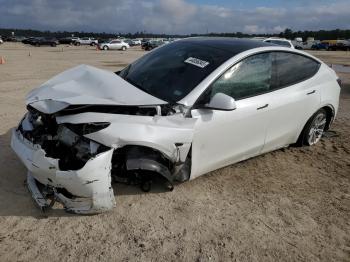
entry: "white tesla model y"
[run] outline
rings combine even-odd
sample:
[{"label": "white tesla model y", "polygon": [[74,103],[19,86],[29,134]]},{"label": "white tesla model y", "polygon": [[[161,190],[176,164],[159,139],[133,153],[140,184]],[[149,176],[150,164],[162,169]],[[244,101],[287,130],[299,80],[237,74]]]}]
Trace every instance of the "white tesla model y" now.
[{"label": "white tesla model y", "polygon": [[112,208],[116,204],[111,184],[112,179],[141,185],[142,189],[149,190],[151,180],[159,176],[171,188],[174,181],[187,181],[214,170],[291,144],[312,145],[320,140],[324,131],[329,128],[337,112],[340,89],[336,73],[320,60],[304,52],[259,41],[227,38],[190,38],[171,43],[156,49],[137,60],[119,72],[114,73],[84,65],[76,67],[58,75],[31,92],[27,97],[27,113],[13,133],[11,146],[28,169],[27,179],[32,195],[41,208],[50,207],[50,198],[59,200],[67,211],[84,214],[101,212]]}]

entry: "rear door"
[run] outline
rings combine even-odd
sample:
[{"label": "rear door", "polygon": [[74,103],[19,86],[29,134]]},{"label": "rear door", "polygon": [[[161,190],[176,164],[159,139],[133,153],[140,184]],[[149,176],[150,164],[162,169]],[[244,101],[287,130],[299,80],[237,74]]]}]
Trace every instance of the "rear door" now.
[{"label": "rear door", "polygon": [[306,122],[318,109],[321,97],[320,90],[320,84],[317,78],[313,77],[317,72],[320,66],[319,62],[305,56],[291,52],[274,52],[274,80],[271,105],[271,121],[268,125],[265,144],[263,152],[267,152],[296,142],[297,139]]}]

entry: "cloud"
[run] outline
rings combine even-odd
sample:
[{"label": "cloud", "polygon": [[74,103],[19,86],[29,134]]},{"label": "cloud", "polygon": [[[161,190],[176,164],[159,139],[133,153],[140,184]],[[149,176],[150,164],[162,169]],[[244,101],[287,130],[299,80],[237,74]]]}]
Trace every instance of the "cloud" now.
[{"label": "cloud", "polygon": [[349,0],[335,0],[331,2],[309,0],[308,2],[297,0],[287,7],[272,7],[258,6],[254,8],[242,9],[214,4],[196,4],[187,0],[73,0],[62,0],[58,1],[46,0],[0,0],[0,26],[11,28],[31,28],[43,30],[69,30],[107,32],[129,32],[144,31],[158,33],[183,34],[213,32],[230,32],[267,33],[283,31],[287,27],[297,30],[316,30],[323,29],[348,28],[350,24],[350,15]]}]

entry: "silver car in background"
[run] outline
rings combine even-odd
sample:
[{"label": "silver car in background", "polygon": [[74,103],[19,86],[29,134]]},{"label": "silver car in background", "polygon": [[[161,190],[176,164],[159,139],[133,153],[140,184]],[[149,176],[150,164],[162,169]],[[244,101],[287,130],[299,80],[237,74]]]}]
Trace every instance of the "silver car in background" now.
[{"label": "silver car in background", "polygon": [[131,47],[129,45],[129,44],[123,41],[124,40],[115,39],[108,42],[106,42],[99,44],[99,49],[104,50],[122,50],[124,51]]}]

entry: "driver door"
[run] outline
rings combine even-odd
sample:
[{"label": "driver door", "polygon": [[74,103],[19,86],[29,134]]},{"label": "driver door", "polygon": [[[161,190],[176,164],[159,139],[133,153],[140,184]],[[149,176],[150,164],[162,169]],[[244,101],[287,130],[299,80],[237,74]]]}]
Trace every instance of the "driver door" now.
[{"label": "driver door", "polygon": [[[269,106],[271,99],[270,93],[272,80],[272,57],[271,53],[261,53],[249,57],[241,61],[230,68],[209,87],[198,101],[191,113],[193,118],[197,118],[192,146],[192,162],[191,179],[206,173],[233,163],[244,160],[259,154],[263,148],[266,134],[267,124],[269,122],[270,114]],[[232,97],[236,100],[236,109],[232,111],[225,111],[206,109],[205,106],[216,93],[223,93]]]}]

